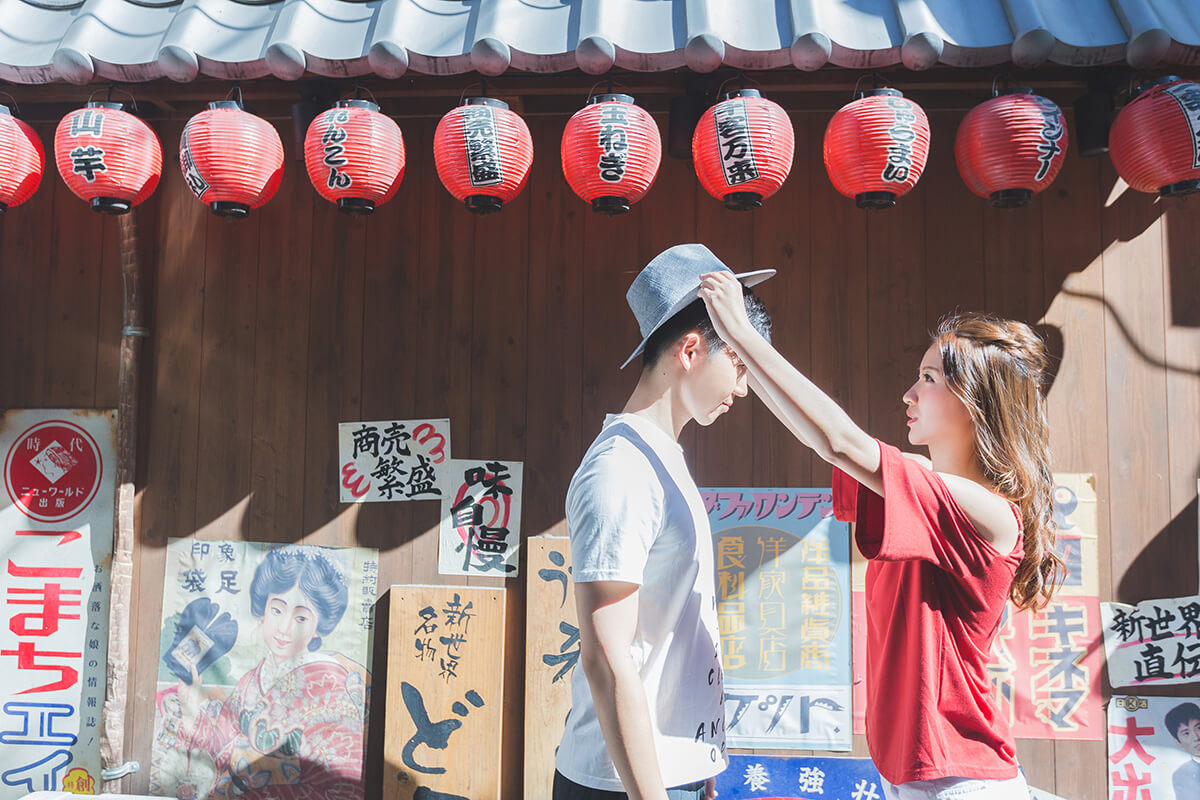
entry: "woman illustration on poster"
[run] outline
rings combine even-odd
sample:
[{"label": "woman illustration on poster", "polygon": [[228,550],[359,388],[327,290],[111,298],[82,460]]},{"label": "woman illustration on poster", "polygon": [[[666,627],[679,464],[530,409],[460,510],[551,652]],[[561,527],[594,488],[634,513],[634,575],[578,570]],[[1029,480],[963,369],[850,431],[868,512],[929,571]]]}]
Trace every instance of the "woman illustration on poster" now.
[{"label": "woman illustration on poster", "polygon": [[338,653],[321,650],[321,641],[339,625],[349,603],[345,570],[325,548],[294,545],[271,549],[255,571],[249,590],[251,613],[259,623],[256,638],[267,650],[256,666],[243,675],[226,697],[225,690],[204,691],[194,665],[188,664],[192,686],[181,683],[160,693],[158,700],[164,721],[174,716],[176,725],[164,724],[164,733],[174,727],[175,751],[187,757],[187,774],[178,783],[175,794],[182,799],[251,797],[275,800],[361,799],[365,692],[365,669]]}]

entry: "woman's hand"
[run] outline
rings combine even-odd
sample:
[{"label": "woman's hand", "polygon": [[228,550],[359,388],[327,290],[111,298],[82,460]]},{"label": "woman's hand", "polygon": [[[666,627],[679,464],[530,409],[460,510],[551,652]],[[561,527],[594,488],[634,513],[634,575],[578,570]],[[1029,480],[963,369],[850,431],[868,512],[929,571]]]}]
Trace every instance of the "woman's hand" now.
[{"label": "woman's hand", "polygon": [[716,332],[726,344],[735,347],[742,342],[747,333],[753,331],[747,315],[742,285],[728,270],[702,275],[698,295],[705,303]]}]

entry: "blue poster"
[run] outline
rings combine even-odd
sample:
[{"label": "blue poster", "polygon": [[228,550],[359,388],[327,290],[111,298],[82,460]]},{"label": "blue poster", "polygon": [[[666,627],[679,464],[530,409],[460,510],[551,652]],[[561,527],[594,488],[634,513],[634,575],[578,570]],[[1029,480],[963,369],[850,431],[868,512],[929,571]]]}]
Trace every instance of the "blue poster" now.
[{"label": "blue poster", "polygon": [[729,747],[849,751],[852,743],[851,693],[849,526],[832,517],[832,493],[827,489],[761,489],[721,488],[701,490],[714,536],[718,612],[726,695],[726,724]]},{"label": "blue poster", "polygon": [[727,769],[717,777],[716,789],[721,800],[738,800],[752,798],[759,800],[883,800],[880,776],[870,759],[832,758],[788,758],[753,755],[732,755]]}]

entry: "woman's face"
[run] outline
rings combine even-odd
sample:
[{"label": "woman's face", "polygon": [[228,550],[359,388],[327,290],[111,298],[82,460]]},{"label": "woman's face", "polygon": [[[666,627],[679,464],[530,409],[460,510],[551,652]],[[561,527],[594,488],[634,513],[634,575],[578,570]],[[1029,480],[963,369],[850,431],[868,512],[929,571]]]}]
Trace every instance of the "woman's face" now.
[{"label": "woman's face", "polygon": [[318,620],[314,604],[294,585],[286,593],[268,595],[262,622],[263,633],[268,648],[277,662],[286,661],[304,652],[316,634]]},{"label": "woman's face", "polygon": [[956,443],[973,440],[974,434],[973,424],[965,406],[945,383],[940,352],[935,343],[925,353],[921,361],[917,379],[904,395],[902,399],[907,408],[909,442],[914,445],[934,446],[940,443]]}]

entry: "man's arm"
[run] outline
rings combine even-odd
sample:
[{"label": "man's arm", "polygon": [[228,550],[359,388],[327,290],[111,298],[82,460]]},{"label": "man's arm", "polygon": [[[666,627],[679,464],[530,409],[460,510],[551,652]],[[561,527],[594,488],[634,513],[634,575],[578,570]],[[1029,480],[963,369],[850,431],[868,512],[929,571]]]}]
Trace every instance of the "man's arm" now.
[{"label": "man's arm", "polygon": [[655,750],[648,705],[638,672],[631,653],[631,644],[636,630],[639,598],[637,584],[613,581],[576,583],[575,591],[581,639],[580,663],[587,679],[608,752],[631,800],[666,800],[666,792]]}]

